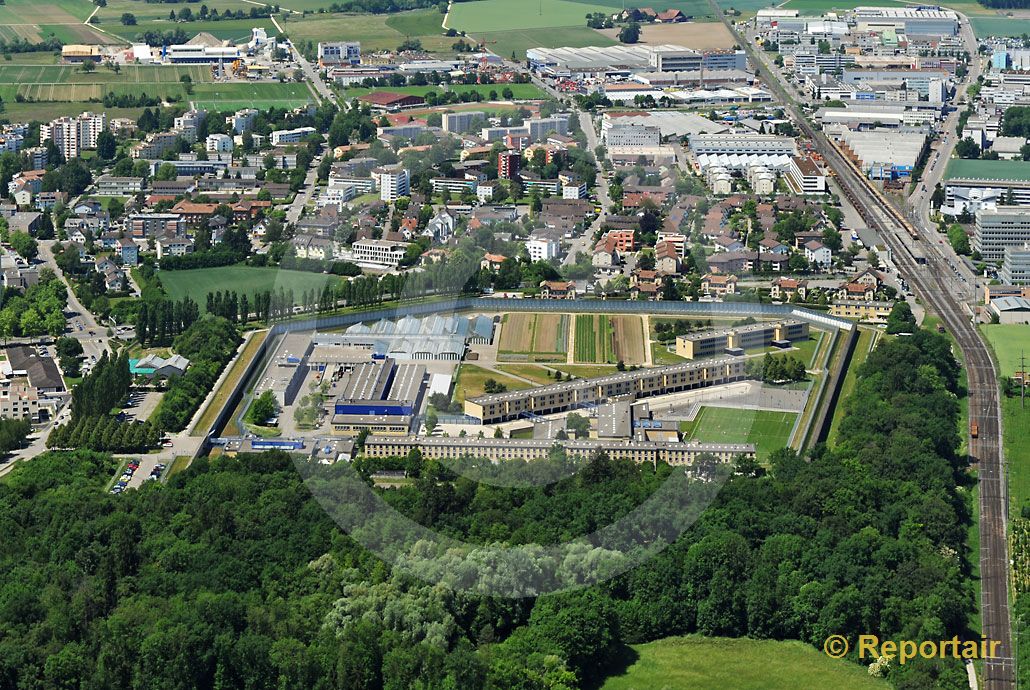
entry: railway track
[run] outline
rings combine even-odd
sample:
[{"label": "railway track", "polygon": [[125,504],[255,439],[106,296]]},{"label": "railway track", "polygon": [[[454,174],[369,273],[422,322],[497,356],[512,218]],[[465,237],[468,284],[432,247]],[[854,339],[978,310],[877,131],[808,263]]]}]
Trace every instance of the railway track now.
[{"label": "railway track", "polygon": [[[824,134],[813,127],[773,71],[766,81],[836,175],[840,187],[868,225],[876,230],[892,252],[892,260],[920,298],[939,315],[961,349],[967,375],[969,422],[978,426],[978,436],[968,438],[969,456],[978,469],[980,525],[981,633],[986,638],[999,642],[998,655],[984,662],[984,687],[988,690],[1011,690],[1017,686],[1009,598],[1009,561],[1007,534],[1008,491],[1002,449],[1002,430],[998,380],[993,360],[966,305],[954,294],[957,286],[951,278],[952,259],[905,218],[870,182],[854,162],[844,155]],[[745,50],[755,66],[765,65],[750,42],[740,34],[713,0],[708,3]]]}]

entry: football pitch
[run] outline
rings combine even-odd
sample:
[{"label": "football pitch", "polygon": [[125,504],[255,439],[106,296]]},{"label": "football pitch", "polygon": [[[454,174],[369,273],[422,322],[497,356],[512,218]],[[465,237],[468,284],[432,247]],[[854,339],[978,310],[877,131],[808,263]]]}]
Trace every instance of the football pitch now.
[{"label": "football pitch", "polygon": [[686,439],[695,439],[702,442],[715,443],[750,443],[755,444],[759,461],[766,461],[771,453],[786,446],[797,417],[797,413],[791,412],[726,408],[701,406],[694,420],[680,423],[680,430]]}]

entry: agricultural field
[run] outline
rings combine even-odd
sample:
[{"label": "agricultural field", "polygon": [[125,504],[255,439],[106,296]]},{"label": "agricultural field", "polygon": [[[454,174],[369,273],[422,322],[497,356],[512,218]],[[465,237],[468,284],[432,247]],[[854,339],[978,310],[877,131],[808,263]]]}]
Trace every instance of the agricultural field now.
[{"label": "agricultural field", "polygon": [[511,374],[517,377],[527,379],[533,381],[539,385],[548,385],[556,382],[549,370],[541,366],[533,364],[500,364],[496,368],[501,371]]},{"label": "agricultural field", "polygon": [[514,359],[543,362],[550,361],[565,361],[568,339],[569,316],[561,314],[523,313],[506,314],[502,323],[501,338],[497,348],[500,355],[511,355]]},{"label": "agricultural field", "polygon": [[94,8],[93,4],[76,0],[51,0],[47,2],[35,3],[24,0],[11,0],[0,6],[0,39],[11,41],[19,39],[34,43],[41,42],[50,38],[56,38],[65,43],[116,43],[116,39],[108,37],[83,23]]},{"label": "agricultural field", "polygon": [[421,96],[434,92],[440,95],[449,90],[459,94],[477,92],[485,99],[488,99],[491,92],[496,92],[498,98],[502,98],[504,89],[511,89],[514,100],[541,100],[545,98],[544,92],[533,84],[476,84],[472,85],[454,84],[446,87],[429,85],[425,86],[382,87],[377,89],[361,87],[344,88],[341,92],[342,96],[348,99],[362,96],[375,91],[383,91]]},{"label": "agricultural field", "polygon": [[559,27],[488,32],[475,32],[472,37],[482,42],[486,49],[502,57],[509,57],[513,55],[520,61],[525,59],[526,50],[535,47],[545,47],[550,48],[569,47],[606,46],[616,45],[616,41],[600,32],[587,27],[584,20],[584,26]]},{"label": "agricultural field", "polygon": [[102,99],[105,94],[113,92],[117,95],[133,95],[144,94],[173,99],[182,99],[186,97],[184,86],[179,80],[181,76],[188,75],[196,83],[211,79],[207,67],[195,66],[167,67],[126,65],[117,72],[101,67],[90,73],[82,72],[79,68],[65,65],[0,65],[0,95],[10,104],[18,94],[30,101],[53,102],[83,102]]},{"label": "agricultural field", "polygon": [[992,36],[1019,37],[1030,33],[1030,18],[999,17],[973,17],[969,19],[975,34],[978,38]]},{"label": "agricultural field", "polygon": [[204,310],[206,302],[206,295],[210,292],[234,290],[239,294],[252,295],[265,290],[292,289],[298,300],[303,290],[320,289],[328,282],[340,279],[316,273],[247,266],[228,266],[223,267],[160,272],[161,283],[171,299],[177,300],[189,295]]},{"label": "agricultural field", "polygon": [[615,363],[620,360],[628,365],[643,364],[645,360],[643,325],[641,317],[624,315],[616,316],[580,314],[576,316],[575,350],[574,354],[576,363]]},{"label": "agricultural field", "polygon": [[[202,32],[208,33],[221,40],[229,40],[237,43],[249,41],[252,27],[264,28],[270,37],[280,33],[270,18],[247,19],[231,19],[211,21],[174,22],[168,19],[169,5],[156,5],[165,8],[164,18],[142,19],[137,15],[137,25],[121,25],[120,20],[121,12],[111,15],[110,19],[100,25],[104,30],[128,42],[134,41],[137,36],[148,31],[159,31],[166,32],[181,29],[190,37]],[[172,5],[171,10],[180,7],[179,5]],[[244,5],[245,11],[249,11],[250,6]],[[126,10],[135,14],[134,10]],[[134,3],[134,7],[140,6]]]},{"label": "agricultural field", "polygon": [[[654,45],[670,44],[681,45],[698,50],[712,50],[732,48],[735,44],[735,40],[727,28],[720,23],[700,23],[688,22],[673,24],[646,24],[642,26],[640,43]],[[620,28],[602,30],[601,33],[615,41]]]},{"label": "agricultural field", "polygon": [[721,443],[751,443],[755,445],[759,461],[766,461],[771,453],[786,446],[797,417],[797,413],[776,411],[741,409],[701,406],[694,420],[680,423],[680,430],[686,438],[695,439],[702,442]]},{"label": "agricultural field", "polygon": [[613,363],[612,328],[607,315],[577,314],[575,322],[574,361],[578,363]]},{"label": "agricultural field", "polygon": [[[384,50],[394,50],[407,38],[419,40],[426,51],[438,53],[451,53],[451,46],[459,39],[446,37],[441,26],[442,16],[436,9],[384,15],[357,15],[335,14],[309,15],[298,19],[289,14],[285,22],[279,18],[284,30],[293,41],[361,41],[363,53]],[[418,30],[425,33],[410,33]]]},{"label": "agricultural field", "polygon": [[609,677],[603,684],[600,690],[641,690],[645,688],[704,688],[708,690],[793,690],[797,688],[847,688],[851,690],[889,690],[887,681],[870,677],[865,666],[829,657],[820,650],[798,641],[755,640],[746,638],[708,638],[697,636],[665,639],[629,647],[621,661],[622,669]]},{"label": "agricultural field", "polygon": [[[781,6],[786,9],[797,9],[801,15],[817,15],[836,10],[849,10],[861,6],[869,4],[860,0],[789,0]],[[877,2],[875,6],[894,7],[906,6],[906,3],[895,0],[884,0],[881,2]]]},{"label": "agricultural field", "polygon": [[510,0],[479,0],[475,2],[453,3],[447,22],[448,26],[469,33],[551,28],[556,27],[586,27],[586,14],[596,12],[610,13],[612,6],[602,3],[597,4],[567,0],[539,0],[524,5],[519,12],[513,12]]}]

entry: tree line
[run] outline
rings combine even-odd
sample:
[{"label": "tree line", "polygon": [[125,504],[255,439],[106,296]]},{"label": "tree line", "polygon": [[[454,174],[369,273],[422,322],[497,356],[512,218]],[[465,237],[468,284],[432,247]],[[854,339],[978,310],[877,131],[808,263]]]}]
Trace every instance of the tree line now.
[{"label": "tree line", "polygon": [[119,354],[112,357],[105,350],[91,372],[73,389],[71,409],[73,423],[83,418],[106,416],[113,410],[128,393],[132,380],[129,365],[128,350],[122,350]]},{"label": "tree line", "polygon": [[227,320],[217,317],[209,317],[197,321],[174,339],[173,348],[175,352],[190,360],[191,364],[184,375],[170,380],[166,392],[150,419],[160,428],[167,431],[179,431],[186,427],[191,418],[213,387],[222,370],[234,354],[241,339],[237,328]]},{"label": "tree line", "polygon": [[47,448],[69,449],[84,448],[96,451],[104,451],[120,453],[141,453],[158,446],[161,436],[161,431],[149,421],[142,422],[134,420],[130,422],[122,421],[111,415],[106,416],[84,417],[74,422],[55,427],[48,436],[46,443]]},{"label": "tree line", "polygon": [[170,345],[174,337],[190,328],[200,317],[199,306],[187,295],[177,302],[167,299],[145,300],[141,302],[138,315],[135,322],[137,338],[141,345],[162,347]]}]

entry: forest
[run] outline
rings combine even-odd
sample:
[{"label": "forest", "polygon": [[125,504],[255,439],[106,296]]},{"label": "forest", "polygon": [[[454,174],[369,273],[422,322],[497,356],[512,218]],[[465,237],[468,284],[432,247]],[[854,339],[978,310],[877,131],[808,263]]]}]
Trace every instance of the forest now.
[{"label": "forest", "polygon": [[[787,449],[775,453],[768,468],[741,462],[702,517],[658,556],[598,585],[556,594],[512,599],[455,590],[412,579],[376,557],[338,529],[313,498],[292,459],[280,453],[201,459],[168,481],[115,496],[102,491],[118,466],[109,456],[83,451],[49,453],[17,468],[0,485],[0,523],[6,546],[0,553],[0,686],[10,688],[391,688],[593,688],[634,643],[685,633],[801,640],[819,646],[828,634],[876,634],[882,639],[944,639],[963,634],[974,605],[965,537],[968,520],[964,458],[958,457],[958,367],[943,336],[921,331],[880,343],[861,366],[835,448],[818,446],[802,458]],[[439,532],[477,543],[546,544],[572,540],[638,505],[678,471],[614,461],[600,454],[549,486],[501,486],[454,475],[448,468],[413,457],[415,481],[401,489],[377,490],[396,510]],[[891,684],[901,689],[965,687],[965,672],[956,661],[919,661],[889,668]],[[201,322],[231,327],[218,318]]]}]

